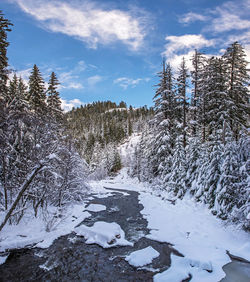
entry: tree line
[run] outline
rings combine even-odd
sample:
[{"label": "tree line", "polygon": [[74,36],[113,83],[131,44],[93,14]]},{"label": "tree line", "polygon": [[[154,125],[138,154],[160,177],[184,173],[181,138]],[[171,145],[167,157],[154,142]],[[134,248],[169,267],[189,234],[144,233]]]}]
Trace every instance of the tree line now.
[{"label": "tree line", "polygon": [[0,231],[8,221],[12,223],[18,223],[24,215],[26,210],[33,210],[36,217],[39,213],[46,215],[48,205],[53,204],[61,209],[69,201],[80,199],[84,194],[87,188],[85,181],[88,168],[86,162],[82,159],[74,148],[70,132],[66,127],[65,116],[61,108],[61,102],[58,91],[59,81],[53,71],[50,76],[46,90],[45,83],[37,64],[33,66],[29,79],[27,87],[22,78],[14,73],[12,79],[9,78],[11,73],[8,67],[7,47],[8,47],[7,35],[11,30],[12,24],[0,11],[0,109],[0,210],[5,212],[4,220],[0,224]]},{"label": "tree line", "polygon": [[214,214],[223,219],[229,219],[239,222],[246,230],[250,228],[249,220],[250,208],[249,173],[249,139],[247,135],[249,124],[249,77],[245,52],[240,43],[234,42],[226,50],[222,56],[210,57],[196,50],[192,58],[192,71],[188,70],[184,57],[176,74],[174,74],[170,64],[163,61],[163,69],[159,74],[160,80],[154,98],[154,110],[155,114],[143,136],[135,152],[134,163],[131,168],[131,174],[138,176],[139,180],[160,181],[160,186],[171,193],[174,198],[182,198],[187,194],[192,195],[197,201],[201,201],[207,204]]},{"label": "tree line", "polygon": [[122,101],[118,104],[110,101],[99,101],[82,106],[67,113],[67,118],[68,126],[71,130],[76,147],[81,156],[85,158],[94,176],[101,178],[118,171],[122,167],[120,155],[117,148],[123,141],[135,132],[140,132],[142,131],[147,120],[151,119],[153,115],[153,109],[145,106],[138,108],[128,107],[124,101]]}]

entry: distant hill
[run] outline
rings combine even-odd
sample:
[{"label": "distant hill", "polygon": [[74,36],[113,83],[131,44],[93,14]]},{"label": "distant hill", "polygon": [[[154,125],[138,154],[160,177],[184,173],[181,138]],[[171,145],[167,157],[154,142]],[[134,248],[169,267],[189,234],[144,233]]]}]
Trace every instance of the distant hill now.
[{"label": "distant hill", "polygon": [[102,156],[105,150],[110,152],[115,150],[122,141],[133,133],[142,131],[147,121],[153,117],[153,109],[145,107],[135,108],[131,106],[127,107],[126,103],[122,101],[118,104],[110,101],[98,102],[100,101],[82,106],[78,108],[74,108],[66,114],[67,120],[67,124],[69,128],[76,147],[81,156],[85,159],[90,166],[97,166],[98,158]]}]

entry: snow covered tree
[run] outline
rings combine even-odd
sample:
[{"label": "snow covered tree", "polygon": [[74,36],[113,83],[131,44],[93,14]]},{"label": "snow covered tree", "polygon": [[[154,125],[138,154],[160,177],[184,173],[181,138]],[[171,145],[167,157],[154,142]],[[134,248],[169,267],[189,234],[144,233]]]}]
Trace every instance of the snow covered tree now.
[{"label": "snow covered tree", "polygon": [[181,64],[179,68],[177,81],[178,93],[177,99],[178,101],[178,117],[179,123],[180,121],[182,125],[181,128],[181,133],[183,140],[183,147],[185,148],[187,144],[187,130],[188,130],[187,126],[187,122],[188,102],[188,98],[186,93],[188,85],[187,82],[188,76],[189,78],[188,71],[184,57],[183,56]]},{"label": "snow covered tree", "polygon": [[205,58],[203,54],[195,50],[195,52],[192,58],[192,61],[193,69],[191,72],[192,83],[193,85],[191,99],[191,104],[190,108],[191,116],[190,125],[192,129],[192,136],[196,136],[197,134],[199,122],[199,106],[201,101],[200,101],[202,90],[202,83],[203,85],[202,77],[203,79],[204,62]]},{"label": "snow covered tree", "polygon": [[240,166],[241,164],[239,159],[239,155],[236,150],[237,147],[231,142],[226,145],[224,153],[222,156],[222,160],[221,171],[222,171],[219,182],[217,186],[216,193],[216,201],[214,209],[216,213],[220,218],[227,219],[234,207],[237,207],[239,203],[239,199],[241,187],[240,174]]},{"label": "snow covered tree", "polygon": [[63,115],[61,107],[61,101],[59,95],[59,91],[58,93],[57,88],[59,84],[59,82],[54,72],[52,72],[49,81],[48,85],[49,84],[47,92],[48,98],[47,96],[47,101],[48,111],[51,116],[52,114],[52,118],[54,118],[59,121],[60,120],[62,119],[62,115]]},{"label": "snow covered tree", "polygon": [[205,203],[209,205],[209,208],[213,208],[216,200],[216,192],[221,174],[222,149],[221,144],[217,141],[215,140],[214,142],[210,142],[209,147],[209,151],[210,149],[208,161],[206,168],[206,175],[204,183],[204,197]]},{"label": "snow covered tree", "polygon": [[165,162],[172,154],[176,136],[176,103],[175,94],[173,86],[173,76],[171,66],[168,64],[165,68],[165,61],[163,61],[163,71],[159,73],[160,81],[158,85],[154,99],[155,107],[154,105],[155,115],[153,121],[155,125],[155,140],[153,149],[155,157],[155,171],[156,175],[159,174],[167,174],[170,168],[171,164]]},{"label": "snow covered tree", "polygon": [[235,140],[238,141],[240,132],[241,129],[247,126],[247,122],[249,119],[249,89],[250,77],[247,72],[247,66],[246,55],[242,47],[238,42],[234,42],[233,44],[228,47],[223,57],[225,63],[226,69],[227,87],[228,97],[231,101],[229,112],[230,112],[231,122],[231,130],[233,131]]},{"label": "snow covered tree", "polygon": [[36,63],[33,67],[31,74],[29,78],[29,89],[27,97],[27,99],[31,107],[36,113],[44,115],[46,111],[46,98],[44,82],[40,71],[36,65]]},{"label": "snow covered tree", "polygon": [[7,68],[8,67],[7,48],[9,46],[9,42],[7,40],[7,32],[10,32],[11,30],[10,26],[12,26],[12,24],[9,20],[4,17],[4,15],[0,9],[0,95],[1,99],[3,96],[1,95],[7,95],[6,91],[7,89],[6,85],[8,78],[8,74],[9,72]]},{"label": "snow covered tree", "polygon": [[220,140],[225,144],[225,137],[227,125],[229,125],[230,118],[228,109],[229,109],[230,102],[228,99],[226,90],[225,71],[223,61],[221,58],[215,58],[213,57],[208,60],[208,63],[206,69],[206,74],[205,81],[206,85],[207,105],[207,119],[206,121],[208,130],[208,136],[213,139]]},{"label": "snow covered tree", "polygon": [[186,192],[186,185],[185,181],[186,177],[186,159],[185,150],[183,146],[183,141],[180,136],[176,141],[176,145],[174,153],[172,160],[172,165],[170,175],[167,180],[164,180],[165,184],[165,185],[169,191],[179,198],[183,198]]}]

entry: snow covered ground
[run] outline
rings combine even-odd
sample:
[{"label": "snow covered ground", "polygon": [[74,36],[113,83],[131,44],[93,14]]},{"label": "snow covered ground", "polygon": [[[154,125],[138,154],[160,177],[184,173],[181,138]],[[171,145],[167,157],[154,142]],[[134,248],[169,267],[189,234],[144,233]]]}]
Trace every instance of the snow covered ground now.
[{"label": "snow covered ground", "polygon": [[92,184],[96,190],[100,189],[100,193],[104,187],[138,191],[140,202],[144,207],[142,213],[144,217],[148,222],[148,228],[152,230],[147,237],[157,241],[170,243],[185,257],[171,256],[171,267],[165,272],[155,275],[155,281],[168,281],[175,282],[187,278],[191,273],[192,277],[192,281],[219,281],[226,275],[221,267],[232,261],[227,254],[227,251],[234,255],[250,260],[250,235],[232,225],[225,225],[225,223],[211,214],[210,210],[204,205],[198,203],[187,197],[182,200],[177,200],[174,205],[169,201],[170,197],[167,193],[157,191],[153,192],[151,187],[147,184],[140,183],[135,179],[131,179],[126,172],[126,168],[123,168],[119,174],[113,179],[103,180]]},{"label": "snow covered ground", "polygon": [[156,276],[156,281],[173,281],[173,273],[182,273],[182,279],[185,279],[191,273],[193,277],[192,281],[220,281],[225,275],[222,269],[223,265],[231,261],[226,252],[227,251],[234,255],[250,260],[250,239],[249,234],[237,229],[233,226],[225,226],[223,222],[212,215],[206,207],[187,198],[183,200],[178,200],[174,206],[168,201],[156,196],[146,193],[141,193],[139,198],[144,207],[142,212],[148,223],[148,228],[152,229],[150,233],[147,237],[154,240],[172,243],[178,251],[184,255],[184,258],[172,256],[172,263],[171,268],[164,273]]},{"label": "snow covered ground", "polygon": [[[155,281],[180,281],[192,274],[192,281],[220,281],[225,275],[222,267],[230,261],[227,251],[234,255],[250,260],[250,235],[232,225],[227,225],[222,221],[213,216],[205,205],[195,202],[190,198],[186,197],[182,200],[177,200],[174,204],[169,201],[170,197],[166,192],[153,190],[148,184],[140,183],[135,179],[131,179],[127,174],[127,169],[123,168],[115,178],[89,182],[92,191],[96,197],[105,198],[113,194],[105,188],[112,188],[139,191],[139,199],[144,208],[141,212],[148,223],[148,228],[152,230],[146,237],[154,240],[173,244],[175,249],[182,253],[185,257],[171,256],[171,267],[163,273],[159,273],[154,276]],[[74,228],[86,218],[90,216],[90,212],[99,212],[105,210],[105,206],[92,204],[87,207],[87,200],[83,204],[70,206],[62,216],[56,217],[52,207],[45,222],[40,218],[31,218],[27,217],[17,226],[6,225],[0,235],[0,252],[13,248],[19,248],[36,243],[38,247],[45,248],[51,245],[56,238],[74,231],[87,239],[87,243],[96,243],[104,247],[119,245],[132,245],[125,238],[125,234],[117,223],[96,222],[91,228],[83,225]],[[135,267],[149,263],[158,255],[155,250],[146,248],[130,254],[125,259]],[[135,134],[129,143],[124,144],[119,148],[124,161],[129,161],[128,151],[134,149],[134,145],[139,139]],[[4,263],[6,257],[0,257],[0,263]],[[125,191],[121,191],[122,195],[127,195]]]},{"label": "snow covered ground", "polygon": [[85,203],[81,204],[76,204],[68,207],[68,208],[63,214],[59,215],[56,214],[56,211],[54,207],[49,208],[48,212],[41,217],[34,218],[34,215],[26,215],[18,225],[6,225],[0,234],[0,252],[3,252],[8,249],[21,248],[27,246],[36,244],[37,247],[42,248],[48,248],[52,244],[54,240],[61,236],[71,233],[74,229],[75,226],[81,222],[86,218],[90,216],[89,212],[85,211]]}]

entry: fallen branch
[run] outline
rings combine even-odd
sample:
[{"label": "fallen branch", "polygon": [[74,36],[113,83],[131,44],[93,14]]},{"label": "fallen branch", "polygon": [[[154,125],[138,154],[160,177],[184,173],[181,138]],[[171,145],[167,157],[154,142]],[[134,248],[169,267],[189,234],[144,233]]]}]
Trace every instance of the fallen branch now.
[{"label": "fallen branch", "polygon": [[33,180],[34,178],[40,171],[44,166],[44,164],[42,163],[38,164],[28,176],[24,183],[23,183],[19,189],[20,191],[17,196],[12,205],[7,212],[3,221],[0,225],[0,231],[1,231],[11,216],[17,205],[24,193],[27,189]]}]

